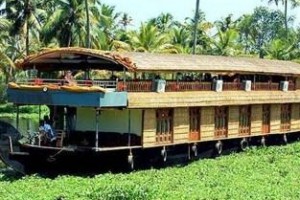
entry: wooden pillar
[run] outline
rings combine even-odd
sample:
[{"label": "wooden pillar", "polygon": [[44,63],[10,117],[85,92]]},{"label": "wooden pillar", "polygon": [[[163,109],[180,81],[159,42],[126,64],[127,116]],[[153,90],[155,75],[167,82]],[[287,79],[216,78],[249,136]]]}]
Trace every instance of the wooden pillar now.
[{"label": "wooden pillar", "polygon": [[98,148],[99,144],[98,145],[99,135],[99,118],[100,110],[98,109],[96,109],[96,125],[95,140],[95,147]]},{"label": "wooden pillar", "polygon": [[131,146],[131,111],[129,108],[128,113],[128,146]]}]

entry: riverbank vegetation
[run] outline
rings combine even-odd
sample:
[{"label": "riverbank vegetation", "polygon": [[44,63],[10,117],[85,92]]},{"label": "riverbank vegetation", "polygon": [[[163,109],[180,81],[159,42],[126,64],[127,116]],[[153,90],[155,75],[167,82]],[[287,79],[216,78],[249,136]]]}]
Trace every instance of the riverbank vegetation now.
[{"label": "riverbank vegetation", "polygon": [[36,175],[22,177],[10,176],[4,174],[0,175],[0,193],[1,199],[8,199],[12,200],[23,199],[63,199],[67,200],[72,199],[87,199],[91,200],[108,199],[299,199],[300,175],[300,143],[296,143],[285,146],[262,148],[253,148],[241,153],[235,153],[228,156],[224,156],[214,159],[205,159],[193,162],[185,166],[176,166],[158,170],[152,169],[134,172],[127,174],[110,174],[112,173],[101,174],[91,177],[74,176],[70,175],[59,176],[55,178],[47,178]]},{"label": "riverbank vegetation", "polygon": [[[39,109],[39,106],[35,106],[25,105],[23,106],[19,106],[19,113],[21,118],[31,118],[38,119],[39,114],[40,115],[42,116],[46,115],[49,115],[49,110],[47,106],[41,106]],[[11,103],[3,103],[5,104],[0,104],[0,118],[15,118],[16,116],[17,107],[15,106]]]}]

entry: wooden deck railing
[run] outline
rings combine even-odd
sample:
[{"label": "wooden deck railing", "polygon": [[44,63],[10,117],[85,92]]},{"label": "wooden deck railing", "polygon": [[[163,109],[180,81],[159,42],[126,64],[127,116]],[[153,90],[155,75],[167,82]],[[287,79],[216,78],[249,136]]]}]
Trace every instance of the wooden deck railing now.
[{"label": "wooden deck railing", "polygon": [[168,92],[179,91],[211,91],[212,89],[212,83],[210,82],[183,82],[171,81],[167,81],[166,85],[166,89],[164,89]]},{"label": "wooden deck railing", "polygon": [[289,91],[293,91],[297,89],[295,83],[289,82],[288,89]]},{"label": "wooden deck railing", "polygon": [[223,85],[223,90],[228,91],[244,90],[243,89],[243,84],[238,82],[237,83],[235,82],[224,82]]},{"label": "wooden deck railing", "polygon": [[[80,86],[90,86],[94,85],[103,87],[104,88],[109,88],[116,89],[116,91],[141,92],[151,92],[156,91],[155,89],[156,83],[151,80],[137,80],[139,81],[131,80],[125,82],[113,80],[76,80],[76,84]],[[212,82],[186,81],[172,81],[166,80],[165,90],[166,92],[187,91],[213,91],[213,86]],[[16,84],[33,85],[46,85],[48,84],[60,86],[62,85],[66,85],[69,83],[64,79],[46,79],[37,78],[33,79],[29,79],[25,81],[20,81]],[[264,82],[257,82],[251,84],[251,90],[258,91],[273,91],[280,90],[280,83]],[[223,91],[233,91],[244,90],[244,84],[239,82],[223,82]],[[289,82],[288,89],[289,91],[293,91],[299,89],[294,82]]]},{"label": "wooden deck railing", "polygon": [[268,90],[266,91],[271,90],[277,90],[281,89],[279,87],[279,83],[269,83],[255,82],[257,83],[253,84],[252,83],[251,90]]},{"label": "wooden deck railing", "polygon": [[152,81],[145,80],[147,81],[130,81],[123,83],[125,82],[118,82],[117,85],[117,90],[120,91],[138,92],[150,92],[154,90]]}]

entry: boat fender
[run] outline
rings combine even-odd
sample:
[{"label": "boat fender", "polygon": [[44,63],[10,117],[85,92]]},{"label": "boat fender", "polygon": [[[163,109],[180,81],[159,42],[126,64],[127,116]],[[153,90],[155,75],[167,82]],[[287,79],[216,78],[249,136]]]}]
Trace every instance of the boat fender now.
[{"label": "boat fender", "polygon": [[215,148],[218,155],[222,154],[223,149],[223,145],[222,141],[218,141],[215,145]]},{"label": "boat fender", "polygon": [[192,151],[194,152],[194,156],[197,157],[198,153],[197,145],[195,143],[192,147]]},{"label": "boat fender", "polygon": [[161,150],[161,155],[163,159],[164,162],[168,161],[167,160],[167,153],[165,147]]},{"label": "boat fender", "polygon": [[48,90],[48,88],[47,87],[43,87],[43,92],[47,92]]},{"label": "boat fender", "polygon": [[243,151],[247,149],[249,145],[249,144],[246,138],[243,138],[240,143],[240,147],[242,151],[243,149]]},{"label": "boat fender", "polygon": [[288,139],[286,134],[283,134],[283,138],[281,139],[283,139],[283,143],[286,144],[288,143]]},{"label": "boat fender", "polygon": [[134,159],[132,154],[131,152],[128,156],[127,160],[130,168],[132,171],[134,168]]},{"label": "boat fender", "polygon": [[267,138],[263,137],[261,139],[261,144],[264,148],[266,145],[266,139]]}]

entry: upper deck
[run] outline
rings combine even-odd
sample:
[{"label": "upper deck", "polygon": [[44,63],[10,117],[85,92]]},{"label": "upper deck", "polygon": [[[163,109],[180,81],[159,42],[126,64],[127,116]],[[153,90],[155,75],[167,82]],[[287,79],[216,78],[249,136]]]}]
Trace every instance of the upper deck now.
[{"label": "upper deck", "polygon": [[[222,102],[229,101],[240,96],[251,97],[253,102],[259,97],[282,96],[284,102],[289,95],[296,97],[292,101],[298,101],[298,91],[300,87],[300,65],[294,62],[249,58],[238,58],[215,56],[136,53],[125,53],[119,54],[80,48],[63,48],[59,49],[46,50],[17,62],[17,66],[24,70],[29,70],[30,78],[9,85],[8,94],[9,101],[19,104],[37,104],[106,107],[150,107],[148,106],[159,107],[163,105],[172,107],[183,106],[185,101],[196,95],[198,99],[210,96],[206,101],[217,102],[216,99],[223,98]],[[69,86],[65,79],[59,77],[68,70],[84,75],[76,79],[76,85]],[[90,72],[104,70],[112,77],[96,78]],[[159,102],[159,98],[164,98],[165,104],[157,105],[154,101]],[[174,99],[182,99],[176,104]],[[267,103],[272,103],[272,99]],[[232,101],[237,105],[237,101]],[[248,101],[239,101],[245,103]]]}]

